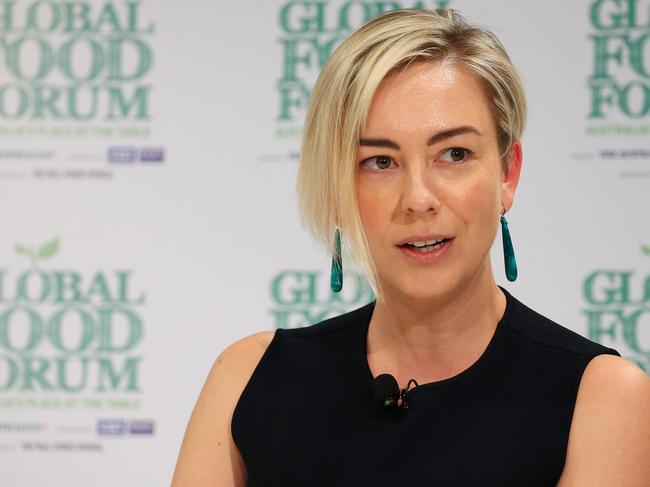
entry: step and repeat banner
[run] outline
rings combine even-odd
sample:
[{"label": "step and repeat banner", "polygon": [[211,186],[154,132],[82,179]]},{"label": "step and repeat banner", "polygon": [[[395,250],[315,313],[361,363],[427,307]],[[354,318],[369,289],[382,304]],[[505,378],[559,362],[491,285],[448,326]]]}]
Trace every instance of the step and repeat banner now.
[{"label": "step and repeat banner", "polygon": [[502,40],[523,77],[530,105],[521,183],[509,221],[521,274],[514,284],[504,280],[500,241],[494,242],[493,259],[498,281],[528,305],[588,338],[612,347],[650,372],[650,0],[600,0],[525,2],[510,0],[420,1],[284,0],[245,2],[156,0],[82,1],[0,1],[0,419],[0,462],[4,487],[168,486],[188,417],[212,362],[229,343],[259,330],[303,326],[360,306],[374,298],[363,277],[347,271],[342,295],[329,292],[329,256],[315,244],[298,221],[294,188],[303,118],[314,80],[333,49],[352,30],[379,13],[401,7],[456,7],[472,22],[488,26]]}]

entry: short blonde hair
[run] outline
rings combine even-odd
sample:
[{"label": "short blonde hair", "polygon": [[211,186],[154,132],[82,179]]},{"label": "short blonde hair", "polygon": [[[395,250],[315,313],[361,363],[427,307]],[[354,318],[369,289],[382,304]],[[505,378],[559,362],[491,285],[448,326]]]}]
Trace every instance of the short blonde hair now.
[{"label": "short blonde hair", "polygon": [[305,121],[297,184],[300,211],[303,220],[318,239],[331,249],[335,230],[338,226],[354,260],[366,275],[376,294],[380,297],[381,291],[359,214],[355,191],[356,158],[360,138],[375,91],[382,80],[393,71],[404,68],[414,61],[450,61],[473,72],[484,85],[493,113],[502,161],[506,170],[513,141],[521,136],[526,118],[526,105],[522,83],[501,42],[488,30],[468,24],[458,13],[451,9],[435,10],[407,9],[389,12],[370,21],[353,33],[339,45],[321,71],[313,90]]}]

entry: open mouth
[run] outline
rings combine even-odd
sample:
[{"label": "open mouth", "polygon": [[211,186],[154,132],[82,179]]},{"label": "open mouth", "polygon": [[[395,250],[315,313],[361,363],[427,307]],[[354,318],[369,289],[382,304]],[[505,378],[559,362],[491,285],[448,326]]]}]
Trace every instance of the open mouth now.
[{"label": "open mouth", "polygon": [[400,247],[409,249],[418,252],[425,253],[434,251],[439,249],[445,245],[450,239],[441,239],[439,240],[417,241],[412,242],[408,242],[398,246]]}]

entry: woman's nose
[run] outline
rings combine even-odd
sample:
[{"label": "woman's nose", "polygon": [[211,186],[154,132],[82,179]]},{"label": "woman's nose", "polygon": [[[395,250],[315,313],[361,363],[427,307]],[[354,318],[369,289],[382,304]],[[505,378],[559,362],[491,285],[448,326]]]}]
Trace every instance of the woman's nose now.
[{"label": "woman's nose", "polygon": [[404,181],[402,197],[402,209],[405,213],[412,214],[425,214],[430,212],[437,213],[440,206],[440,202],[436,194],[436,186],[431,169],[424,166],[411,168],[406,172]]}]

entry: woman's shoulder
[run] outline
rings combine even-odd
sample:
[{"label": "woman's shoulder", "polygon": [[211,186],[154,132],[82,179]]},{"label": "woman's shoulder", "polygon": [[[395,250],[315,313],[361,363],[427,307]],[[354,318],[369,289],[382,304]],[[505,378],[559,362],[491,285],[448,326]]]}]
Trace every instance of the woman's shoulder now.
[{"label": "woman's shoulder", "polygon": [[274,331],[260,331],[247,336],[236,341],[226,347],[216,359],[215,365],[219,365],[226,360],[234,360],[241,363],[242,361],[249,362],[258,362],[272,341],[276,332]]},{"label": "woman's shoulder", "polygon": [[279,329],[278,331],[281,338],[293,338],[300,339],[309,338],[316,339],[357,329],[359,325],[367,325],[370,320],[375,304],[374,300],[362,306],[333,316],[322,316],[316,319],[314,323],[303,327],[287,329]]},{"label": "woman's shoulder", "polygon": [[246,476],[244,464],[231,436],[230,424],[235,406],[244,388],[274,337],[274,331],[265,331],[256,333],[241,339],[226,347],[213,362],[193,411],[184,437],[172,483],[174,487],[214,485],[233,486],[244,486]]},{"label": "woman's shoulder", "polygon": [[227,346],[215,359],[210,372],[206,381],[212,381],[220,384],[223,389],[223,383],[227,382],[229,386],[229,390],[238,397],[237,391],[241,392],[245,385],[248,381],[271,343],[275,335],[276,331],[262,331],[247,336],[236,341]]},{"label": "woman's shoulder", "polygon": [[561,352],[588,357],[592,357],[602,354],[621,355],[615,350],[595,342],[559,323],[534,310],[512,296],[508,294],[507,324],[509,328],[523,340],[538,347]]},{"label": "woman's shoulder", "polygon": [[207,380],[211,380],[219,383],[220,394],[227,394],[229,398],[229,411],[232,413],[243,391],[278,332],[279,331],[262,331],[249,335],[234,342],[225,348],[215,360]]},{"label": "woman's shoulder", "polygon": [[304,357],[305,351],[313,347],[323,350],[321,338],[328,340],[334,335],[341,335],[341,340],[331,343],[339,350],[343,347],[356,345],[356,341],[347,339],[346,332],[351,332],[359,331],[359,325],[367,324],[372,313],[374,301],[356,309],[336,316],[325,318],[314,324],[298,328],[278,329],[274,331],[264,331],[250,335],[231,344],[219,355],[214,364],[215,376],[225,375],[237,382],[236,390],[241,393],[254,374],[258,366],[262,366],[282,359],[278,356],[278,350],[282,350],[282,358],[290,358],[295,353]]},{"label": "woman's shoulder", "polygon": [[[650,485],[650,464],[646,461],[650,456],[650,377],[635,364],[621,357],[616,350],[592,341],[537,312],[508,295],[508,328],[529,345],[531,350],[546,350],[543,354],[531,354],[535,357],[546,357],[544,365],[550,367],[563,367],[568,363],[580,364],[572,373],[578,373],[577,394],[570,427],[565,466],[558,487],[581,485],[609,485],[632,486]],[[572,361],[560,359],[571,356],[576,357]]]},{"label": "woman's shoulder", "polygon": [[565,467],[558,486],[589,485],[609,485],[632,486],[650,485],[650,465],[647,460],[650,456],[650,378],[636,365],[620,356],[600,355],[591,359],[585,370],[581,380],[570,430]]}]

